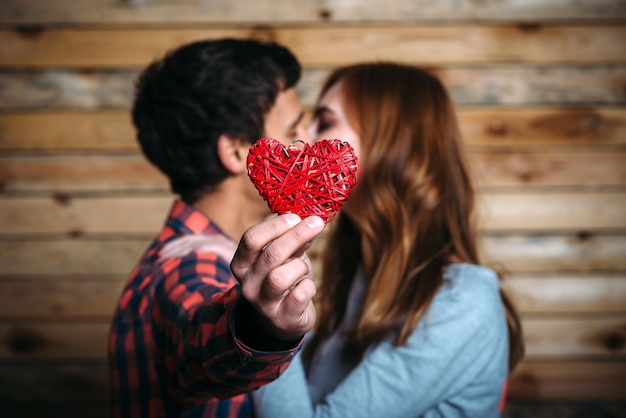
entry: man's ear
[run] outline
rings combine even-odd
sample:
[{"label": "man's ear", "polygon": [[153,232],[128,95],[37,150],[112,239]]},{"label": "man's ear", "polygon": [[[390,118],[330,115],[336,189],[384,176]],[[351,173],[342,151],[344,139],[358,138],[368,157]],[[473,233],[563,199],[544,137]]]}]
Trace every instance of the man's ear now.
[{"label": "man's ear", "polygon": [[218,138],[217,147],[217,153],[224,167],[231,173],[236,175],[246,171],[247,169],[247,155],[250,147],[251,146],[244,141],[232,138],[226,135],[222,135]]}]

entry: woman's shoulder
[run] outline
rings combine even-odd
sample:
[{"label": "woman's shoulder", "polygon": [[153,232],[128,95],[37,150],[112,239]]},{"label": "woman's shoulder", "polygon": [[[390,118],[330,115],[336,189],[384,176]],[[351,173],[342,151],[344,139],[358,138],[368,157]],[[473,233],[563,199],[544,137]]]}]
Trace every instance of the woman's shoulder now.
[{"label": "woman's shoulder", "polygon": [[464,295],[475,293],[479,293],[499,291],[499,278],[495,271],[487,267],[468,263],[454,263],[449,265],[445,268],[443,273],[444,283],[440,293],[449,293],[458,297],[460,292]]},{"label": "woman's shoulder", "polygon": [[456,310],[458,314],[474,317],[481,316],[489,316],[503,309],[501,300],[499,278],[495,271],[487,267],[466,263],[455,263],[447,266],[444,272],[444,281],[442,286],[435,298],[431,307],[431,311],[443,311],[449,314]]}]

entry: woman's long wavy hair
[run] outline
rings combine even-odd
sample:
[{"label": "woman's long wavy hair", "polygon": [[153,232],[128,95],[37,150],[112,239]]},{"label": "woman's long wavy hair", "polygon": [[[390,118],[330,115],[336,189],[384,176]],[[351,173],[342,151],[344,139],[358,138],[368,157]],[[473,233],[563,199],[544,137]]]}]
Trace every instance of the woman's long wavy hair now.
[{"label": "woman's long wavy hair", "polygon": [[[315,335],[304,352],[305,358],[310,358],[318,346],[336,330],[345,314],[348,295],[357,266],[362,265],[369,282],[361,315],[348,335],[348,348],[351,354],[361,357],[367,348],[379,342],[393,331],[397,332],[395,340],[396,345],[405,344],[443,283],[443,269],[454,260],[480,265],[473,222],[474,192],[467,168],[454,108],[446,89],[436,77],[416,67],[389,63],[369,63],[347,66],[335,70],[325,82],[320,97],[337,83],[341,82],[343,104],[348,120],[361,139],[361,157],[362,179],[352,192],[343,210],[335,220],[324,251],[322,276],[317,298],[318,318]],[[506,311],[510,345],[509,365],[511,370],[523,356],[524,351],[519,317],[507,296],[501,291],[502,298]]]}]

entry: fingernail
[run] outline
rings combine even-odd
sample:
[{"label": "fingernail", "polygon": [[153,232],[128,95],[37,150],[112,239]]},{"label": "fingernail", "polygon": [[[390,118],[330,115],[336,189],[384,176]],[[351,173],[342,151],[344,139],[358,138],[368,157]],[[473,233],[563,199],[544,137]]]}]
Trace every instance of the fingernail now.
[{"label": "fingernail", "polygon": [[296,214],[287,214],[282,216],[284,217],[284,218],[290,227],[292,227],[300,223],[302,219]]},{"label": "fingernail", "polygon": [[310,216],[305,219],[305,222],[311,229],[316,230],[320,230],[323,228],[324,224],[323,220],[320,217],[316,216]]}]

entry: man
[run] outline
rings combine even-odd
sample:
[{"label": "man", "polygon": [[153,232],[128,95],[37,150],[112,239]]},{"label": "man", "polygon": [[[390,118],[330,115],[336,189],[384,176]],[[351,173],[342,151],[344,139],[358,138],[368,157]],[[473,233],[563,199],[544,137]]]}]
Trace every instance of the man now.
[{"label": "man", "polygon": [[282,46],[248,40],[227,39],[186,44],[148,66],[139,78],[132,113],[139,143],[147,159],[168,176],[172,191],[181,197],[174,203],[164,227],[131,274],[115,312],[108,344],[113,415],[117,417],[245,417],[251,413],[247,392],[278,377],[295,354],[304,334],[314,325],[315,313],[311,300],[315,293],[310,266],[304,252],[311,240],[323,230],[323,221],[316,216],[302,220],[296,215],[284,215],[267,219],[269,211],[247,177],[246,159],[249,148],[260,136],[272,137],[284,143],[307,136],[301,126],[302,110],[295,88],[301,69],[295,57]]}]

